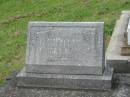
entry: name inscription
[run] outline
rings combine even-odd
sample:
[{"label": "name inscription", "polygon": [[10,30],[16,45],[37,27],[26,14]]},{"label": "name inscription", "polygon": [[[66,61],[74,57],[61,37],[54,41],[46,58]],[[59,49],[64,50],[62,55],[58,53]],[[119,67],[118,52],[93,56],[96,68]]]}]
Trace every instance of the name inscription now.
[{"label": "name inscription", "polygon": [[[95,37],[96,33],[95,34],[95,29],[85,28],[68,28],[70,27],[65,28],[59,27],[57,30],[57,26],[56,28],[49,28],[48,30],[40,32],[35,32],[31,35],[33,35],[32,40],[32,45],[31,43],[34,53],[35,59],[33,63],[38,64],[43,64],[43,63],[47,65],[67,65],[77,65],[89,63],[89,59],[90,61],[93,57],[93,54],[96,53],[95,49],[96,45],[93,45],[96,41]],[[93,62],[91,62],[93,65],[94,60]]]}]

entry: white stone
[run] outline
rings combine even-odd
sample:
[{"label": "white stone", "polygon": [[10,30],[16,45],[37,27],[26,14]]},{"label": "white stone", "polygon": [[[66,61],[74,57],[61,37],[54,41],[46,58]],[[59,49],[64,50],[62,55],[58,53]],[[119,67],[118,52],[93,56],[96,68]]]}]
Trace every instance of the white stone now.
[{"label": "white stone", "polygon": [[128,45],[130,45],[130,18],[129,21],[127,31],[127,37]]}]

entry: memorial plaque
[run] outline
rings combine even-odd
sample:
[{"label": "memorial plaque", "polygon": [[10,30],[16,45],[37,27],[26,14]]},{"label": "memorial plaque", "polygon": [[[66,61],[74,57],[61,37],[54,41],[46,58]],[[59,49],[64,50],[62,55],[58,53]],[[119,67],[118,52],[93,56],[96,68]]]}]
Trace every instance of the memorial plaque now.
[{"label": "memorial plaque", "polygon": [[102,75],[105,63],[104,62],[104,58],[103,29],[103,25],[105,25],[101,22],[90,22],[92,23],[86,22],[37,22],[30,22],[29,25],[28,47],[27,50],[27,64],[26,68],[27,72],[43,73],[47,73],[52,74],[50,73],[71,74],[91,74]]}]

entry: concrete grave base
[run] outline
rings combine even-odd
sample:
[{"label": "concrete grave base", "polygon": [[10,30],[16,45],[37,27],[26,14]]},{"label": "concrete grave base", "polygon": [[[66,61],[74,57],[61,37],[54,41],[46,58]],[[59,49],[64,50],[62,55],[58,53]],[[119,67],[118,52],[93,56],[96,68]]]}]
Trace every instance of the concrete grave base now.
[{"label": "concrete grave base", "polygon": [[111,88],[112,83],[113,69],[111,68],[106,69],[101,77],[101,75],[97,76],[98,75],[71,75],[55,74],[42,74],[30,73],[26,73],[25,67],[17,76],[16,79],[17,77],[17,86],[20,87],[38,87],[42,88],[40,87],[56,88],[61,88],[78,89],[93,89],[106,90],[110,90]]},{"label": "concrete grave base", "polygon": [[107,65],[110,65],[108,66],[113,67],[115,72],[118,73],[130,73],[130,64],[129,59],[130,61],[130,56],[127,56],[121,55],[121,48],[124,44],[124,33],[126,32],[128,24],[128,21],[130,17],[130,11],[123,11],[121,16],[119,20],[117,22],[113,33],[108,47],[106,57]]},{"label": "concrete grave base", "polygon": [[11,74],[11,76],[9,76],[8,80],[4,86],[2,87],[0,87],[0,97],[130,97],[130,74],[114,74],[113,79],[113,86],[111,90],[107,91],[91,90],[80,90],[64,89],[60,89],[44,88],[33,88],[17,87],[16,84],[17,80],[16,82],[16,74],[18,73],[15,73]]}]

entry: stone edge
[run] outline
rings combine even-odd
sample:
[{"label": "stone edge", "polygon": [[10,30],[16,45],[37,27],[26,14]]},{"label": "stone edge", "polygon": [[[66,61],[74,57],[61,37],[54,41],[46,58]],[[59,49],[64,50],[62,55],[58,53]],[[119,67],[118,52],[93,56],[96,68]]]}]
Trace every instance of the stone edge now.
[{"label": "stone edge", "polygon": [[113,70],[114,69],[110,68],[106,69],[102,76],[90,75],[70,75],[54,74],[38,74],[26,73],[25,68],[16,76],[17,82],[17,86],[20,87],[29,87],[46,88],[55,88],[72,89],[88,89],[105,90],[110,90],[112,86]]}]

